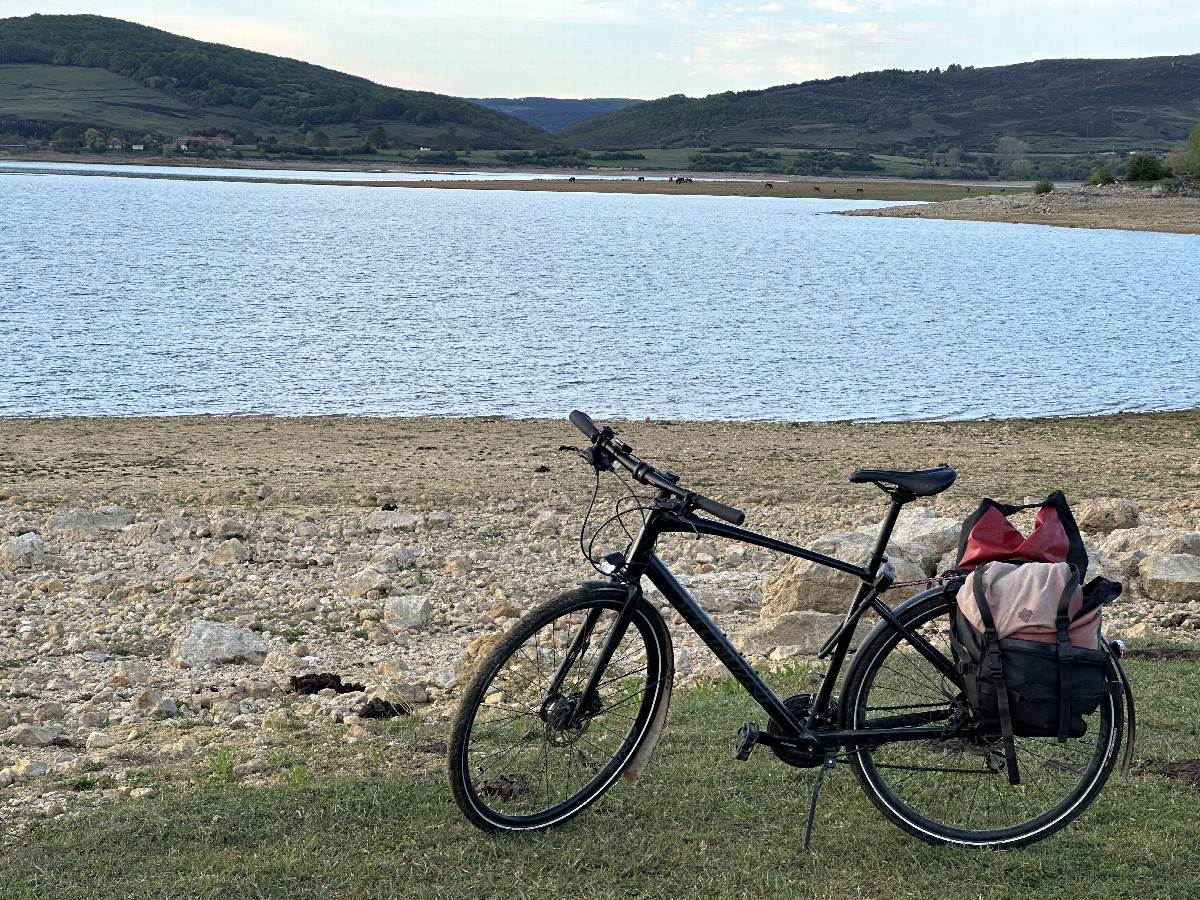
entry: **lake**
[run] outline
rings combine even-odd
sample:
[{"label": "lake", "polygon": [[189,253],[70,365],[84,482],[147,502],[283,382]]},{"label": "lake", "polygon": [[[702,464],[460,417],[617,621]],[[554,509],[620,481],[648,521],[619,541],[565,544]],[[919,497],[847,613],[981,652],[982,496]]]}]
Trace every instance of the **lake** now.
[{"label": "lake", "polygon": [[776,420],[925,420],[1084,414],[1200,405],[1200,237],[1185,235],[826,215],[862,203],[758,198],[419,189],[0,174],[0,416],[227,414],[300,414],[565,416],[574,406],[604,417]]}]

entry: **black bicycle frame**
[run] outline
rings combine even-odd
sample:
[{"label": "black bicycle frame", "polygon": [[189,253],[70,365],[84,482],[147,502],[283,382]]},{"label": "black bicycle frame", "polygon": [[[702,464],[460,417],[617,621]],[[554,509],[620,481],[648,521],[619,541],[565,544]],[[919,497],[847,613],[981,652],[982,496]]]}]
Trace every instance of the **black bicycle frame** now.
[{"label": "black bicycle frame", "polygon": [[[680,504],[660,496],[630,548],[630,558],[613,580],[628,591],[628,596],[580,699],[579,714],[586,717],[584,710],[603,671],[624,634],[637,603],[642,602],[641,578],[645,575],[750,695],[777,724],[783,735],[763,735],[760,742],[785,744],[809,751],[831,751],[882,742],[927,739],[945,735],[945,727],[920,727],[921,714],[906,716],[904,726],[856,731],[816,730],[809,726],[822,723],[827,715],[832,694],[851,645],[858,620],[871,607],[919,653],[932,663],[947,679],[961,688],[961,679],[951,662],[919,635],[899,622],[879,596],[892,582],[882,575],[886,560],[885,551],[901,507],[911,498],[893,496],[868,563],[863,567],[774,538],[687,512]],[[843,622],[819,653],[831,659],[806,722],[797,718],[652,550],[660,536],[666,533],[686,533],[711,536],[741,542],[820,564],[860,578],[861,584]]]}]

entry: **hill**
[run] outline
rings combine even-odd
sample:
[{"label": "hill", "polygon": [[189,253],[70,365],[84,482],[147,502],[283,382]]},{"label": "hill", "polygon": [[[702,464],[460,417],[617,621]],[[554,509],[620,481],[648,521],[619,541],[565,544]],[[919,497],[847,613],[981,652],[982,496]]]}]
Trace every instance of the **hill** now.
[{"label": "hill", "polygon": [[620,110],[644,102],[637,99],[614,98],[564,99],[538,97],[519,98],[464,98],[499,112],[516,117],[548,131],[558,130],[576,121]]},{"label": "hill", "polygon": [[569,125],[554,137],[585,149],[703,146],[712,144],[866,150],[908,154],[956,146],[968,150],[993,150],[1002,136],[1028,142],[1035,151],[1072,153],[1168,147],[1184,140],[1200,115],[1200,55],[1122,60],[1050,60],[992,68],[949,66],[946,71],[886,70],[737,93],[727,92],[693,100],[677,94]]},{"label": "hill", "polygon": [[129,22],[94,15],[34,16],[0,19],[0,131],[44,138],[65,125],[171,136],[183,133],[251,131],[288,140],[318,128],[334,143],[361,141],[371,129],[382,126],[392,144],[465,149],[502,149],[544,144],[546,136],[533,125],[464,100],[432,93],[397,89],[300,61],[195,40]]}]

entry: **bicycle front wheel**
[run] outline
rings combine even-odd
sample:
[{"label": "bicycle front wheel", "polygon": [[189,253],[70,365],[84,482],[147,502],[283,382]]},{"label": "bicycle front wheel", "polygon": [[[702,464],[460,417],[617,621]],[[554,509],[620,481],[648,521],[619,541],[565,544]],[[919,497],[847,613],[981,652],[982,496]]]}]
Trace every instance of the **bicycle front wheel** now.
[{"label": "bicycle front wheel", "polygon": [[[1096,712],[1087,718],[1086,734],[1061,744],[1054,738],[1014,738],[1021,784],[1011,786],[1004,765],[1004,748],[1000,735],[961,730],[951,737],[953,726],[967,711],[966,701],[959,690],[892,628],[880,625],[861,645],[847,674],[841,702],[842,727],[855,730],[946,723],[946,738],[891,742],[854,751],[850,760],[864,792],[891,822],[927,842],[982,847],[1017,847],[1038,841],[1061,829],[1091,804],[1110,775],[1121,746],[1124,710],[1118,697],[1107,693]],[[949,640],[950,617],[956,599],[951,591],[939,590],[913,600],[895,611],[901,622],[924,638],[947,659],[952,659]]]},{"label": "bicycle front wheel", "polygon": [[507,632],[480,664],[463,695],[452,724],[448,746],[448,772],[452,796],[469,821],[485,830],[529,830],[553,826],[581,812],[613,785],[647,735],[664,696],[670,644],[664,621],[651,605],[643,599],[598,681],[598,695],[586,710],[579,708],[581,696],[625,601],[625,589],[590,586],[563,595],[536,608]]}]

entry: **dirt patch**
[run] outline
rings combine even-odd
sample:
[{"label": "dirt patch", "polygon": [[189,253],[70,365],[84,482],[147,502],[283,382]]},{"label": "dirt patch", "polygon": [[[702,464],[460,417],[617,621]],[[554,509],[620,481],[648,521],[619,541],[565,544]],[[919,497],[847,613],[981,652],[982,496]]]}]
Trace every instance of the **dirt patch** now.
[{"label": "dirt patch", "polygon": [[1186,759],[1176,761],[1151,764],[1147,767],[1147,771],[1170,778],[1186,781],[1197,787],[1200,787],[1200,759]]}]

